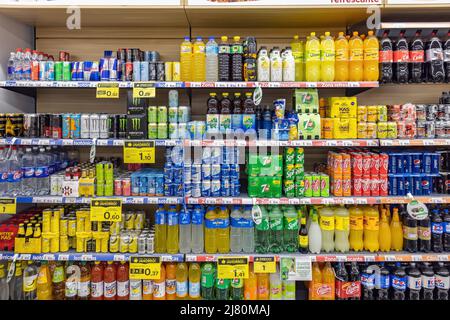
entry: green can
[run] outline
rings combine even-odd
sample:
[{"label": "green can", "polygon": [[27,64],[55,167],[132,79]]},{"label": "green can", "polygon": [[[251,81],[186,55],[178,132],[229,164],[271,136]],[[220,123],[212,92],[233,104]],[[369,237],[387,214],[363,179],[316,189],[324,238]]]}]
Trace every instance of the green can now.
[{"label": "green can", "polygon": [[101,181],[102,182],[104,181],[105,177],[104,164],[101,162],[100,162],[96,164],[96,174],[97,182]]},{"label": "green can", "polygon": [[294,169],[295,167],[295,176],[298,177],[303,176],[304,174],[304,165],[302,164],[295,164]]},{"label": "green can", "polygon": [[113,164],[109,162],[106,162],[104,165],[104,172],[105,182],[113,182],[114,178],[114,173]]},{"label": "green can", "polygon": [[96,186],[96,192],[97,196],[104,196],[105,194],[105,186],[103,182],[101,182],[97,181]]},{"label": "green can", "polygon": [[158,108],[155,106],[149,106],[148,109],[148,123],[157,123],[158,115]]},{"label": "green can", "polygon": [[157,138],[160,139],[167,139],[168,131],[168,127],[167,123],[158,123],[157,134]]},{"label": "green can", "polygon": [[284,174],[284,178],[287,180],[294,180],[294,179],[296,175],[296,171],[294,165],[288,165],[285,167]]},{"label": "green can", "polygon": [[115,184],[111,183],[108,182],[104,184],[104,196],[113,196],[114,185]]},{"label": "green can", "polygon": [[321,174],[320,177],[320,196],[323,197],[329,197],[330,195],[330,193],[329,188],[330,190],[330,185],[329,176],[326,174]]},{"label": "green can", "polygon": [[148,126],[148,138],[151,139],[157,139],[158,137],[158,124],[156,123],[149,123]]},{"label": "green can", "polygon": [[313,173],[312,176],[312,185],[311,183],[312,195],[314,197],[319,197],[321,196],[320,187],[320,181],[321,177],[319,173]]},{"label": "green can", "polygon": [[296,151],[295,149],[297,148],[290,147],[286,147],[284,150],[284,155],[285,165],[287,166],[296,164],[295,163],[295,159]]},{"label": "green can", "polygon": [[178,107],[169,107],[168,112],[168,121],[171,123],[177,123],[178,121]]},{"label": "green can", "polygon": [[61,63],[63,63],[62,78],[63,81],[71,81],[72,79],[71,66],[71,62],[65,61]]},{"label": "green can", "polygon": [[54,71],[55,81],[62,81],[63,79],[63,62],[61,61],[56,61],[54,64]]},{"label": "green can", "polygon": [[294,180],[284,180],[284,192],[286,197],[289,198],[294,198],[295,196],[295,185]]},{"label": "green can", "polygon": [[304,149],[299,147],[295,148],[295,164],[304,164]]},{"label": "green can", "polygon": [[165,106],[160,106],[158,107],[157,118],[157,122],[160,123],[167,123],[168,118],[167,111],[167,107]]},{"label": "green can", "polygon": [[312,175],[308,173],[305,173],[304,178],[304,196],[307,197],[312,197]]},{"label": "green can", "polygon": [[295,196],[298,197],[303,197],[305,194],[305,182],[303,178],[302,179],[298,179],[298,177],[295,181]]}]

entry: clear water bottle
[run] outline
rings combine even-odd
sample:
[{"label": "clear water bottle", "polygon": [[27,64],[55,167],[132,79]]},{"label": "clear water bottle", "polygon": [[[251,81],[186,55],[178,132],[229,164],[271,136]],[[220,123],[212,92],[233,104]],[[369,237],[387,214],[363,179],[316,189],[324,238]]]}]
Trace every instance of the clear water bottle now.
[{"label": "clear water bottle", "polygon": [[13,147],[9,156],[7,159],[8,167],[8,174],[7,191],[8,195],[15,196],[19,195],[21,191],[22,170],[21,165],[20,159],[18,157],[17,151],[16,147]]},{"label": "clear water bottle", "polygon": [[13,80],[15,79],[14,68],[15,53],[13,52],[11,52],[8,60],[7,71],[7,80]]},{"label": "clear water bottle", "polygon": [[49,158],[49,175],[50,175],[54,174],[57,170],[57,155],[53,152],[52,151],[50,146],[47,146],[45,149],[47,157]]},{"label": "clear water bottle", "polygon": [[22,55],[23,57],[22,49],[17,47],[14,59],[14,79],[17,80],[22,80]]},{"label": "clear water bottle", "polygon": [[241,225],[243,218],[243,214],[239,206],[233,206],[230,217],[231,217],[230,240],[230,248],[231,252],[237,253],[242,251],[243,247],[242,230]]},{"label": "clear water bottle", "polygon": [[215,43],[214,37],[210,37],[209,40],[206,45],[206,81],[214,81],[214,82],[218,81],[218,45],[216,41]]},{"label": "clear water bottle", "polygon": [[0,195],[4,196],[5,195],[6,195],[7,188],[8,170],[8,164],[6,160],[6,151],[8,150],[3,147],[0,147]]},{"label": "clear water bottle", "polygon": [[179,218],[179,249],[180,253],[190,253],[191,251],[191,216],[189,209],[185,208],[183,208],[180,213]]},{"label": "clear water bottle", "polygon": [[25,153],[22,158],[22,162],[21,169],[22,167],[23,176],[21,190],[21,195],[32,195],[36,194],[37,190],[35,174],[36,160],[31,148],[26,148]]},{"label": "clear water bottle", "polygon": [[202,206],[196,205],[193,210],[191,216],[191,246],[192,252],[197,254],[199,253],[203,253],[204,249],[204,212]]},{"label": "clear water bottle", "polygon": [[69,165],[68,153],[61,147],[57,150],[60,164],[60,170],[65,170]]},{"label": "clear water bottle", "polygon": [[50,191],[49,168],[49,157],[45,153],[45,148],[40,148],[38,153],[36,157],[36,163],[35,172],[37,191],[37,195],[48,195]]},{"label": "clear water bottle", "polygon": [[55,164],[55,172],[57,172],[61,170],[62,163],[63,159],[61,158],[60,151],[59,151],[57,146],[52,146],[51,149],[53,156],[54,154]]},{"label": "clear water bottle", "polygon": [[255,241],[254,224],[252,214],[252,205],[248,205],[244,207],[242,218],[243,221],[241,230],[242,232],[242,246],[243,252],[249,253],[253,253],[255,249]]},{"label": "clear water bottle", "polygon": [[22,76],[23,80],[30,81],[31,79],[31,69],[32,65],[31,53],[31,49],[28,48],[27,47],[23,56],[22,67]]}]

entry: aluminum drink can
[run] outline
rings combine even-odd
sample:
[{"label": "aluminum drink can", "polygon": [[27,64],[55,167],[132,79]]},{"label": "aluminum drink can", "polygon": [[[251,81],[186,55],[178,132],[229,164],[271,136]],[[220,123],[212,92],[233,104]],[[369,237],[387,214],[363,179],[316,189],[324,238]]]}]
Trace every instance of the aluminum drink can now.
[{"label": "aluminum drink can", "polygon": [[89,138],[93,139],[94,138],[99,138],[100,136],[100,116],[97,114],[90,114],[89,117]]},{"label": "aluminum drink can", "polygon": [[91,138],[90,137],[90,115],[88,114],[81,114],[80,121],[80,138],[85,139]]},{"label": "aluminum drink can", "polygon": [[106,114],[100,114],[99,119],[99,138],[103,139],[107,139],[109,134],[108,117],[108,115]]}]

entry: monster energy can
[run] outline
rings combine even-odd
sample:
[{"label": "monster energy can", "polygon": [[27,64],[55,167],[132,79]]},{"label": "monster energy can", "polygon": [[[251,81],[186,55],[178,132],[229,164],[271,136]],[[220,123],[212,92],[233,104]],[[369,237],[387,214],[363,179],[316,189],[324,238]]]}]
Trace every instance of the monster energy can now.
[{"label": "monster energy can", "polygon": [[127,115],[125,114],[120,114],[119,117],[118,134],[118,138],[122,139],[126,138],[127,124]]},{"label": "monster energy can", "polygon": [[88,114],[81,114],[80,129],[80,138],[84,139],[88,139],[90,136],[90,115]]},{"label": "monster energy can", "polygon": [[119,115],[110,114],[109,116],[108,114],[108,138],[117,138],[118,136],[119,119]]},{"label": "monster energy can", "polygon": [[151,139],[157,139],[158,137],[158,124],[156,123],[149,123],[148,126],[148,138]]},{"label": "monster energy can", "polygon": [[99,117],[99,137],[102,139],[107,139],[109,135],[108,130],[109,132],[108,120],[109,116],[106,114],[101,114]]}]

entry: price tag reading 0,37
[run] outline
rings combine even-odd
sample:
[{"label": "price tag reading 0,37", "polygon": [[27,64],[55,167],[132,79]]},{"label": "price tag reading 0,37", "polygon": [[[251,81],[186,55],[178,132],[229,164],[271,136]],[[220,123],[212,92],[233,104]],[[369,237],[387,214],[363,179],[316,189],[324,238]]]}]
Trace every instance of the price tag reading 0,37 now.
[{"label": "price tag reading 0,37", "polygon": [[249,270],[248,257],[219,257],[217,260],[217,277],[224,279],[232,279],[236,278],[243,279],[248,279]]},{"label": "price tag reading 0,37", "polygon": [[0,214],[16,214],[16,199],[12,198],[0,198]]},{"label": "price tag reading 0,37", "polygon": [[160,257],[139,257],[131,256],[130,259],[129,278],[132,280],[154,280],[160,278],[161,265],[161,261]]},{"label": "price tag reading 0,37", "polygon": [[91,200],[90,213],[90,217],[91,221],[101,221],[120,222],[122,219],[122,200],[114,199],[100,199],[98,200],[94,199]]},{"label": "price tag reading 0,37", "polygon": [[155,141],[125,141],[123,152],[124,156],[124,163],[155,163]]}]

